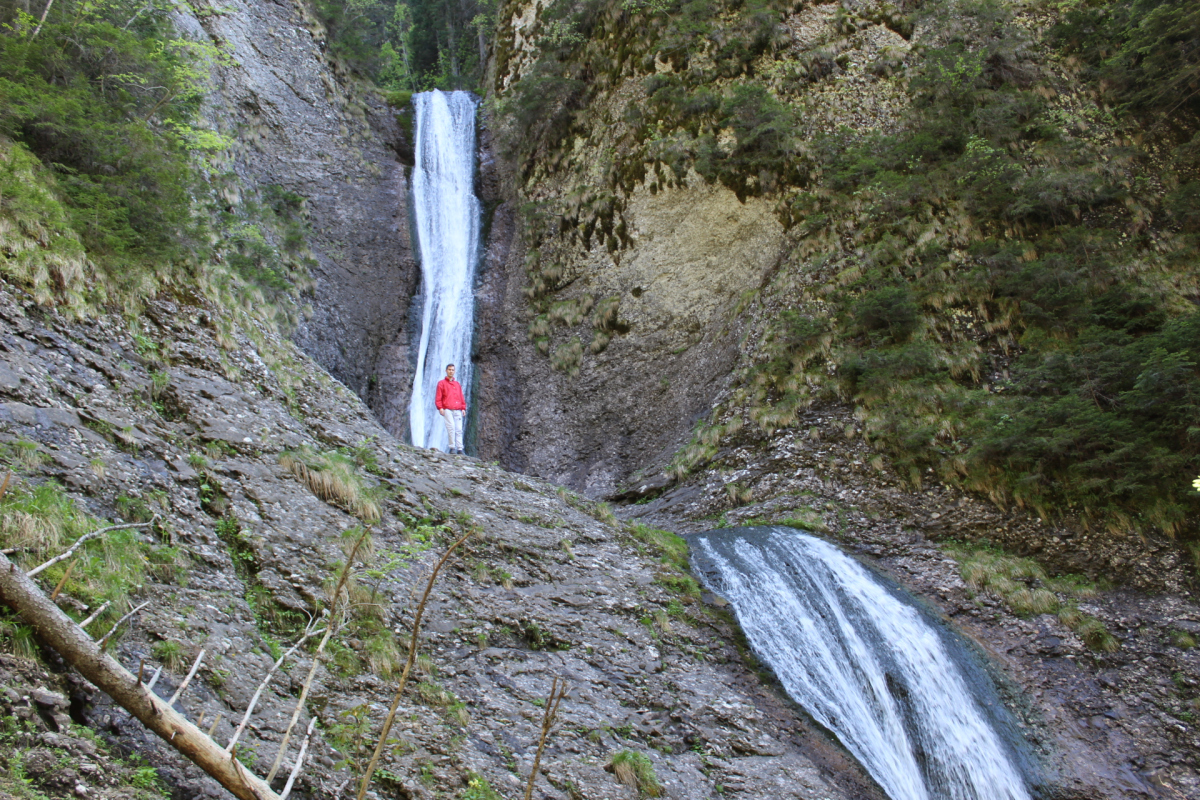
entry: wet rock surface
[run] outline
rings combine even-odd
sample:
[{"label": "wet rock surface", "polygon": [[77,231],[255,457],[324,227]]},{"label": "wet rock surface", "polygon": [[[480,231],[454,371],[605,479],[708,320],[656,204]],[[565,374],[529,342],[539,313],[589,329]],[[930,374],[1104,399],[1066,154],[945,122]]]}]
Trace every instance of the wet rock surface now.
[{"label": "wet rock surface", "polygon": [[[999,687],[1043,757],[1059,798],[1191,797],[1200,794],[1200,651],[1179,636],[1200,629],[1200,607],[1192,593],[1188,568],[1172,543],[1098,536],[1068,525],[1053,525],[1021,511],[1001,509],[937,483],[919,491],[908,490],[855,432],[855,420],[847,408],[823,408],[807,412],[794,428],[765,437],[747,432],[731,438],[709,466],[676,485],[665,480],[632,487],[629,497],[642,497],[618,513],[685,534],[730,525],[789,523],[837,543],[873,568],[884,571],[977,644],[993,662]],[[1054,614],[1020,617],[995,592],[970,587],[947,546],[972,543],[1035,557],[1054,573],[1082,573],[1102,588],[1079,601],[1079,610],[1100,620],[1120,644],[1116,652],[1094,652]],[[1126,588],[1103,589],[1114,582]]]},{"label": "wet rock surface", "polygon": [[[182,553],[172,569],[151,569],[134,602],[150,601],[110,649],[128,669],[163,670],[154,691],[170,697],[202,648],[206,658],[176,705],[223,744],[275,658],[298,634],[284,622],[320,613],[361,520],[319,497],[280,463],[281,452],[300,447],[359,455],[382,510],[356,592],[379,626],[342,628],[318,669],[297,729],[315,715],[320,726],[297,790],[305,797],[340,797],[352,790],[395,687],[396,652],[374,669],[380,630],[404,654],[415,604],[433,563],[456,532],[473,525],[478,531],[443,572],[426,612],[416,673],[404,698],[374,797],[455,797],[476,773],[507,797],[521,793],[536,751],[545,696],[555,675],[571,686],[542,760],[534,798],[631,798],[637,795],[604,769],[615,753],[628,749],[648,755],[669,798],[878,798],[862,772],[756,673],[728,615],[678,590],[672,573],[625,526],[577,495],[483,462],[405,447],[383,430],[356,396],[282,341],[261,333],[270,348],[241,337],[231,349],[217,345],[214,310],[156,302],[141,319],[137,337],[114,318],[68,324],[9,290],[0,292],[0,350],[6,378],[0,399],[0,445],[36,449],[36,466],[16,466],[20,486],[56,480],[92,514],[117,521],[138,499],[160,516],[162,525],[145,534],[148,548],[173,543]],[[75,718],[154,766],[175,797],[224,797],[221,789],[98,693],[66,674],[48,688],[69,699]],[[273,760],[314,656],[306,649],[271,681],[237,749],[243,760],[264,775]],[[39,779],[39,790],[55,797],[70,797],[75,789]],[[12,692],[29,694],[14,676],[8,659],[0,679]],[[23,746],[36,766],[43,758],[32,741]],[[279,785],[299,744],[295,733]]]}]

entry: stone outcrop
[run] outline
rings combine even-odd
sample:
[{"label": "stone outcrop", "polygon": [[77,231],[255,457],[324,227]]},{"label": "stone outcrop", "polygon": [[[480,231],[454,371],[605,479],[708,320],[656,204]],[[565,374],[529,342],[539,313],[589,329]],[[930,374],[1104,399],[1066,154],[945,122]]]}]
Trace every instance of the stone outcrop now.
[{"label": "stone outcrop", "polygon": [[322,27],[301,2],[232,0],[215,13],[184,13],[176,19],[182,32],[218,45],[226,58],[214,71],[215,86],[204,111],[218,131],[233,138],[233,147],[218,164],[238,176],[238,185],[228,189],[230,205],[257,199],[270,187],[279,187],[306,199],[307,242],[315,261],[310,270],[315,283],[308,301],[311,313],[295,333],[296,342],[321,365],[370,404],[387,427],[396,433],[404,429],[411,376],[405,326],[419,274],[408,218],[408,168],[412,162],[412,143],[398,113],[372,92],[358,89],[327,51]]},{"label": "stone outcrop", "polygon": [[[758,287],[776,264],[783,248],[783,231],[767,200],[740,203],[729,189],[705,185],[697,177],[689,187],[652,194],[644,189],[634,193],[626,213],[636,245],[614,258],[599,244],[572,260],[569,269],[579,277],[554,297],[556,302],[619,298],[619,324],[628,327],[628,333],[614,333],[602,353],[586,355],[576,376],[555,369],[552,360],[537,351],[526,330],[531,316],[523,289],[528,279],[522,266],[528,251],[513,236],[512,210],[504,205],[498,210],[480,286],[478,355],[480,411],[479,454],[601,498],[615,493],[633,471],[668,457],[726,384],[739,352],[737,308],[743,292]],[[582,334],[571,329],[553,339],[555,347],[574,333],[586,347],[592,333],[585,322]]]}]

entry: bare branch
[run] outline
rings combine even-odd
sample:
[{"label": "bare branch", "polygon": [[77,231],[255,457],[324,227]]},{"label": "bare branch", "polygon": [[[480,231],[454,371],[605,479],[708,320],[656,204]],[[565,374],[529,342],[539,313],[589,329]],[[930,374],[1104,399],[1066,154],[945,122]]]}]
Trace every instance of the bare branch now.
[{"label": "bare branch", "polygon": [[154,519],[146,523],[137,523],[109,526],[105,527],[84,535],[74,542],[68,550],[26,573],[27,576],[32,578],[48,568],[70,557],[83,544],[105,533],[116,530],[148,527],[153,525],[160,518],[156,514]]},{"label": "bare branch", "polygon": [[357,800],[363,800],[368,788],[391,729],[415,659],[421,623],[426,604],[440,570],[457,548],[465,542],[474,532],[474,528],[469,528],[466,532],[450,546],[433,569],[415,613],[408,656],[396,691],[375,750],[364,775],[357,796]]},{"label": "bare branch", "polygon": [[110,656],[45,595],[37,585],[4,556],[0,555],[0,603],[13,609],[46,645],[58,652],[64,660],[146,726],[242,800],[279,800],[268,784],[234,765],[235,760],[204,733],[145,686],[137,683],[136,677]]},{"label": "bare branch", "polygon": [[245,712],[242,720],[225,748],[228,753],[232,751],[246,726],[261,696],[275,673],[288,658],[310,638],[319,632],[312,630],[316,620],[314,619],[310,623],[303,635],[286,653],[282,654],[270,669],[253,696]]},{"label": "bare branch", "polygon": [[118,629],[122,624],[151,603],[147,601],[133,609],[119,619],[107,633],[96,643],[103,649],[106,643],[109,639]]},{"label": "bare branch", "polygon": [[311,718],[295,764],[280,796],[281,800],[286,800],[290,793],[296,779],[300,772],[304,762],[307,750],[313,731],[316,720],[316,717]]},{"label": "bare branch", "polygon": [[94,621],[111,605],[111,601],[107,600],[83,621],[79,624],[80,628],[85,628]]},{"label": "bare branch", "polygon": [[550,692],[546,700],[544,714],[538,747],[527,785],[524,800],[532,800],[532,795],[546,741],[551,730],[556,721],[557,713],[560,702],[566,696],[568,685],[565,680],[555,676],[553,680]]},{"label": "bare branch", "polygon": [[56,600],[66,582],[69,578],[78,562],[78,559],[73,559],[50,595],[51,602]]},{"label": "bare branch", "polygon": [[171,698],[167,705],[173,706],[177,700],[187,688],[201,664],[206,651],[202,647],[190,670],[185,678]]},{"label": "bare branch", "polygon": [[266,779],[269,784],[273,780],[285,756],[291,733],[298,720],[328,641],[337,626],[336,622],[339,603],[353,564],[360,548],[368,535],[368,529],[364,528],[351,550],[343,567],[331,601],[329,623],[314,655],[310,669],[288,727],[282,739],[274,762]]},{"label": "bare branch", "polygon": [[31,40],[36,37],[42,28],[53,4],[54,0],[48,0],[40,19],[38,23],[30,37]]}]

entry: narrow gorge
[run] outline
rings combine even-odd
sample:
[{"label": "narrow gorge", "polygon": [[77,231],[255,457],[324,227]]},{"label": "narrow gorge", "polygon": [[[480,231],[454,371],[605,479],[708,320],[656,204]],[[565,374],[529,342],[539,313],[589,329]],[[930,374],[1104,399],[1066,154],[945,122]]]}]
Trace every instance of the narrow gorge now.
[{"label": "narrow gorge", "polygon": [[[1200,552],[1198,260],[1200,14],[1181,0],[903,0],[469,0],[12,2],[0,13],[0,568],[27,571],[79,631],[206,735],[231,767],[290,797],[452,799],[1173,800],[1200,794]],[[0,797],[196,798],[234,795],[83,677],[15,598],[0,591]],[[468,394],[467,456],[451,456],[432,393],[450,362]]]}]

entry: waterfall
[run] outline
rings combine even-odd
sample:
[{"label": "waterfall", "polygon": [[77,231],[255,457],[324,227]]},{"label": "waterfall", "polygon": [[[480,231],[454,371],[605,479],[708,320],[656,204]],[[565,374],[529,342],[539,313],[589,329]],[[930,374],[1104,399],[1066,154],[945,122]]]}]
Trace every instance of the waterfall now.
[{"label": "waterfall", "polygon": [[474,193],[476,97],[468,92],[431,91],[412,96],[416,112],[415,164],[412,181],[413,205],[422,275],[422,304],[421,331],[409,411],[411,440],[416,446],[446,449],[449,441],[434,404],[437,382],[444,376],[446,363],[456,363],[456,379],[461,383],[468,400],[471,381],[470,349],[474,314],[473,280],[479,256],[480,204]]},{"label": "waterfall", "polygon": [[769,665],[791,697],[844,744],[892,800],[1030,800],[1023,772],[1033,774],[1013,722],[985,674],[958,639],[939,626],[897,588],[890,586],[832,545],[789,527],[719,529],[689,538],[694,569],[709,589],[730,601],[757,657]]}]

